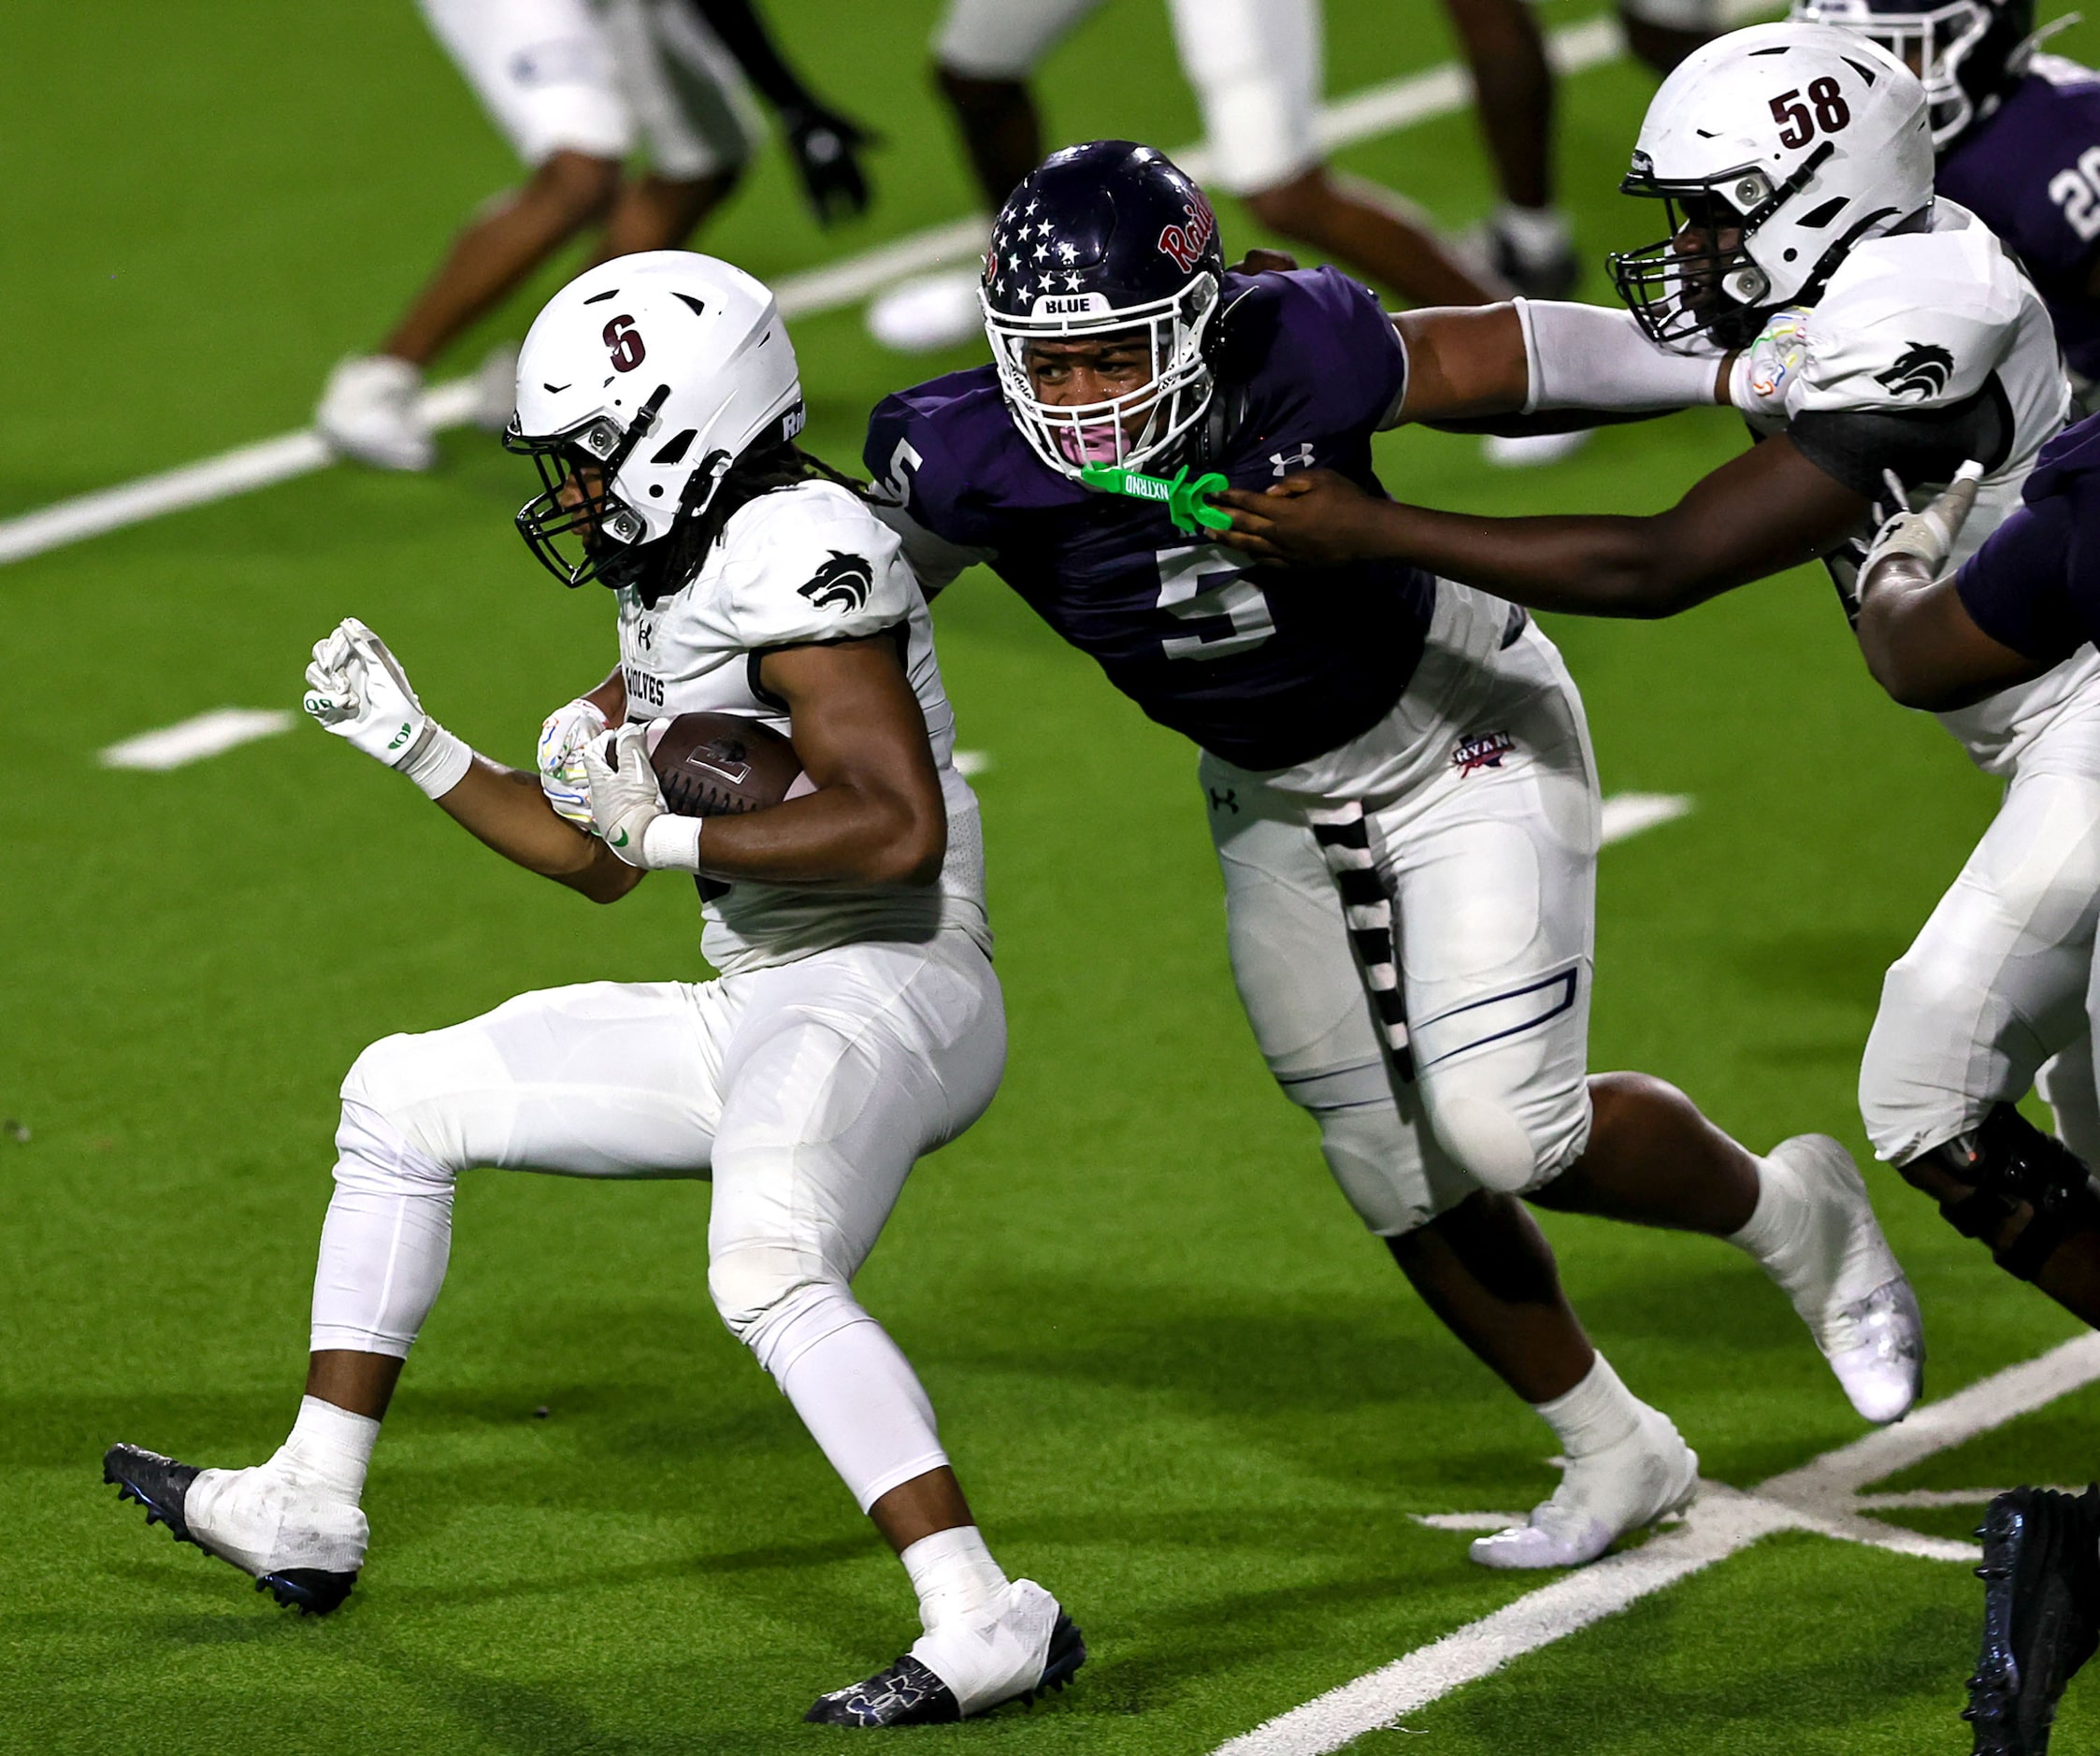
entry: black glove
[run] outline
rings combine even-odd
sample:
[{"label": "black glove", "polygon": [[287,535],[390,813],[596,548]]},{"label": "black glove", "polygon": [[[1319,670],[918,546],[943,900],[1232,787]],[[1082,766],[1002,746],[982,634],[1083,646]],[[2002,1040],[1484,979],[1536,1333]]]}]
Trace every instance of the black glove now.
[{"label": "black glove", "polygon": [[808,199],[820,224],[829,226],[842,218],[857,217],[867,210],[871,193],[857,156],[862,150],[880,144],[879,137],[847,117],[812,103],[783,106],[778,114]]}]

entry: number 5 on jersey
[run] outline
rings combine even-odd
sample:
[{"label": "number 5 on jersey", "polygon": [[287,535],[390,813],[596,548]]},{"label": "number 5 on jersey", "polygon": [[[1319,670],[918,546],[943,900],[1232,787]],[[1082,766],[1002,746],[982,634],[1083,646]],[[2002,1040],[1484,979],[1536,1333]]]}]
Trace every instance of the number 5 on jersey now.
[{"label": "number 5 on jersey", "polygon": [[1225,552],[1212,543],[1165,549],[1155,554],[1162,585],[1156,607],[1186,622],[1224,621],[1228,626],[1214,633],[1167,637],[1162,643],[1164,656],[1171,659],[1209,660],[1250,650],[1263,643],[1276,631],[1272,610],[1260,588],[1244,576],[1244,567],[1223,559]]}]

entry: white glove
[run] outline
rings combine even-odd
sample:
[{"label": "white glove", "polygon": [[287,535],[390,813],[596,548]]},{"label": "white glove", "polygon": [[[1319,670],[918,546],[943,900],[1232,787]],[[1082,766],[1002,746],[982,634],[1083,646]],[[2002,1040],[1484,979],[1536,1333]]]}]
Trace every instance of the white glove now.
[{"label": "white glove", "polygon": [[471,766],[472,750],[436,723],[424,711],[397,660],[374,633],[355,618],[345,618],[330,635],[316,644],[306,676],[305,710],[325,729],[343,738],[368,756],[406,774],[434,799],[456,785]]},{"label": "white glove", "polygon": [[570,701],[546,717],[539,731],[536,753],[539,782],[547,800],[557,814],[587,830],[594,827],[590,797],[582,754],[585,745],[601,739],[609,727],[605,716],[596,703],[582,698]]},{"label": "white glove", "polygon": [[1902,485],[1891,474],[1887,478],[1897,510],[1879,528],[1860,568],[1863,595],[1869,583],[1868,576],[1881,559],[1899,554],[1914,557],[1936,579],[1974,504],[1984,467],[1974,459],[1963,464],[1947,488],[1921,511],[1910,511]]},{"label": "white glove", "polygon": [[649,757],[646,726],[627,723],[602,745],[596,740],[583,747],[582,757],[596,830],[610,849],[624,862],[645,870],[698,871],[701,819],[669,813]]},{"label": "white glove", "polygon": [[1748,350],[1739,356],[1731,375],[1730,400],[1744,414],[1783,420],[1788,416],[1787,396],[1790,384],[1799,374],[1810,355],[1809,308],[1793,306],[1776,311]]}]

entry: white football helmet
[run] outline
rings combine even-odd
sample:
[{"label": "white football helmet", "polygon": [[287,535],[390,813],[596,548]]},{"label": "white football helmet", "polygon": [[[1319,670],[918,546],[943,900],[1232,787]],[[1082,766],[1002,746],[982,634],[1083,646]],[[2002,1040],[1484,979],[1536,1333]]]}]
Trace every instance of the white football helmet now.
[{"label": "white football helmet", "polygon": [[678,547],[669,540],[703,516],[726,470],[748,452],[784,444],[802,429],[804,413],[796,358],[772,295],[761,282],[726,263],[697,253],[669,251],[626,255],[592,268],[556,293],[531,325],[518,359],[516,412],[503,439],[507,449],[535,457],[545,490],[517,513],[517,526],[541,563],[570,587],[593,580],[615,587],[644,582]]},{"label": "white football helmet", "polygon": [[1610,267],[1621,295],[1654,339],[1687,351],[1748,343],[1778,306],[1813,304],[1850,248],[1867,238],[1930,224],[1933,196],[1934,150],[1923,85],[1876,41],[1829,26],[1789,22],[1751,27],[1715,38],[1692,53],[1663,82],[1646,114],[1622,193],[1664,200],[1672,236],[1644,249],[1612,255]]}]

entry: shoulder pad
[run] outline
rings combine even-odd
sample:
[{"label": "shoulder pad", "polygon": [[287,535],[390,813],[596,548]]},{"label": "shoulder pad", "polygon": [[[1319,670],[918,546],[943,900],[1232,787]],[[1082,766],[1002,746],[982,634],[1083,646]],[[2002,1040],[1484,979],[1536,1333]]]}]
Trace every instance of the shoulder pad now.
[{"label": "shoulder pad", "polygon": [[865,637],[905,620],[913,605],[911,575],[899,560],[899,540],[864,503],[837,483],[814,482],[761,495],[732,515],[724,527],[719,608],[734,643],[744,650]]},{"label": "shoulder pad", "polygon": [[1994,237],[1972,219],[1963,228],[1874,239],[1853,251],[1804,321],[1808,349],[1788,404],[1791,413],[1811,410],[1935,408],[1958,403],[1976,394],[2011,349],[2027,293],[2025,281]]}]

